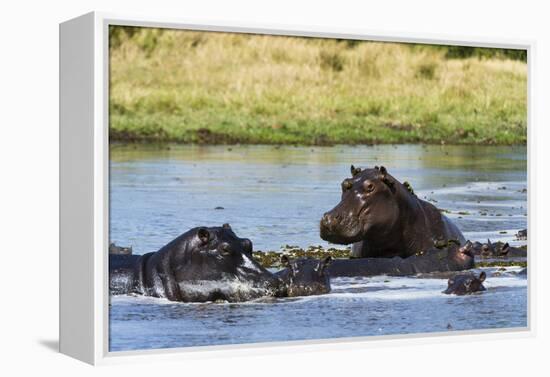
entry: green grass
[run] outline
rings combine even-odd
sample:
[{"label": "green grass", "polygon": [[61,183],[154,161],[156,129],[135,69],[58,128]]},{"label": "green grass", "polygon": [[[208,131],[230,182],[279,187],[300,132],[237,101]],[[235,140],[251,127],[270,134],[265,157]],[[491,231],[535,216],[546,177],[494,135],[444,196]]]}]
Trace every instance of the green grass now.
[{"label": "green grass", "polygon": [[110,92],[110,137],[112,142],[143,142],[297,144],[313,145],[391,143],[504,144],[524,144],[526,140],[527,69],[523,55],[511,50],[470,49],[458,50],[443,46],[431,46],[221,33],[114,27],[111,31]]}]

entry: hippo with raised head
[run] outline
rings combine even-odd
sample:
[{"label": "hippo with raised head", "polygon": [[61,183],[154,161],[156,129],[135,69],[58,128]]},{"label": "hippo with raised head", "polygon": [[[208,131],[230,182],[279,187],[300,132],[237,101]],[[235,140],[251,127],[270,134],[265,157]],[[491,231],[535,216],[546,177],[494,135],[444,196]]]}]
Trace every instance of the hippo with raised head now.
[{"label": "hippo with raised head", "polygon": [[483,270],[478,276],[472,273],[463,274],[459,274],[453,277],[448,280],[448,288],[442,293],[448,294],[465,295],[487,290],[483,285],[486,278],[486,274]]},{"label": "hippo with raised head", "polygon": [[458,271],[468,270],[474,267],[474,257],[472,248],[472,244],[468,242],[461,247],[457,241],[451,239],[446,247],[442,248],[433,247],[426,251],[414,255],[407,258],[396,257],[390,258],[370,258],[348,259],[337,259],[333,261],[329,267],[329,273],[331,277],[373,276],[378,275],[403,276],[437,272]]},{"label": "hippo with raised head", "polygon": [[249,300],[264,296],[275,296],[280,288],[280,280],[256,262],[252,256],[252,242],[248,239],[237,237],[227,223],[220,227],[197,227],[181,235],[157,251],[138,256],[130,255],[110,255],[110,289],[113,294],[137,294],[165,298],[171,301],[196,302],[223,300],[232,302]]},{"label": "hippo with raised head", "polygon": [[316,295],[329,293],[331,289],[330,278],[327,268],[333,260],[330,255],[320,260],[309,258],[303,258],[292,260],[285,255],[281,256],[281,265],[286,268],[274,274],[281,279],[286,290],[286,295],[290,297]]},{"label": "hippo with raised head", "polygon": [[429,250],[436,239],[456,239],[462,244],[466,241],[459,229],[433,205],[418,198],[409,184],[403,184],[389,174],[384,166],[361,170],[351,165],[352,177],[342,181],[342,194],[340,203],[322,217],[320,224],[320,235],[323,240],[339,244],[353,244],[351,258],[393,257],[397,256],[405,258],[413,255],[422,250]]}]

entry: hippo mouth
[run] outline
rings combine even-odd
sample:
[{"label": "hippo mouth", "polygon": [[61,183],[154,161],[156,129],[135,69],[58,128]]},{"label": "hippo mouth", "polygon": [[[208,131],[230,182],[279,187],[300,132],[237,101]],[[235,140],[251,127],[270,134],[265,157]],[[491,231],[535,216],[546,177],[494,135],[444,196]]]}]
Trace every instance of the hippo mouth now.
[{"label": "hippo mouth", "polygon": [[474,261],[474,252],[472,243],[469,240],[465,245],[459,248],[455,254],[455,258],[458,262],[463,264],[466,265],[472,265],[473,267]]},{"label": "hippo mouth", "polygon": [[324,214],[320,222],[320,237],[324,240],[332,243],[345,245],[355,243],[362,240],[365,232],[363,228],[362,219],[366,216],[368,216],[369,210],[367,206],[363,206],[357,211],[348,212],[346,209],[339,208],[341,204],[339,204],[332,210]]},{"label": "hippo mouth", "polygon": [[324,223],[325,222],[321,221],[320,228],[320,237],[324,240],[332,243],[345,245],[354,243],[362,240],[362,234],[360,224],[356,221],[350,221],[346,223],[341,223],[337,224],[337,226]]}]

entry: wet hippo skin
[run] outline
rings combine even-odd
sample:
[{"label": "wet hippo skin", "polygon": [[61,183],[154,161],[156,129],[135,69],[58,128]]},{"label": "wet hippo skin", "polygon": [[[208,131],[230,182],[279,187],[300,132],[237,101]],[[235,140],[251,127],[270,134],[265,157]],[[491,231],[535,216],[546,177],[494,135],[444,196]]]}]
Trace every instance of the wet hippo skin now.
[{"label": "wet hippo skin", "polygon": [[482,285],[486,278],[486,273],[482,271],[477,277],[474,273],[459,274],[453,277],[449,278],[448,283],[448,288],[442,293],[448,294],[463,295],[472,294],[478,292],[484,291],[487,289]]},{"label": "wet hippo skin", "polygon": [[322,260],[303,260],[291,261],[283,256],[283,264],[287,267],[281,273],[272,274],[252,258],[252,244],[251,240],[238,238],[227,223],[220,227],[201,227],[195,228],[181,235],[157,251],[141,255],[134,255],[114,253],[109,255],[110,291],[111,295],[134,294],[164,298],[172,301],[193,302],[201,302],[221,300],[232,302],[246,301],[266,296],[275,297],[292,297],[328,293],[330,289],[330,280],[325,271],[330,261],[330,257]]},{"label": "wet hippo skin", "polygon": [[332,257],[328,256],[320,260],[309,258],[301,258],[294,260],[290,260],[285,254],[281,258],[281,264],[286,268],[274,274],[281,279],[287,291],[286,295],[290,297],[317,295],[329,293],[331,289],[330,278],[328,271],[328,267],[333,261]]},{"label": "wet hippo skin", "polygon": [[474,242],[473,245],[475,255],[478,255],[483,258],[527,258],[527,249],[521,248],[511,246],[507,243],[500,242],[500,241],[493,243],[488,239],[486,243]]},{"label": "wet hippo skin", "polygon": [[389,258],[370,258],[348,259],[337,259],[332,262],[328,268],[331,277],[373,276],[378,275],[403,276],[425,273],[453,271],[460,271],[470,269],[474,267],[474,256],[472,252],[472,245],[469,241],[465,245],[461,246],[454,242],[450,242],[447,247],[440,249],[433,247],[423,253],[406,258],[397,257]]},{"label": "wet hippo skin", "polygon": [[227,223],[221,227],[200,227],[192,229],[178,237],[157,251],[138,256],[130,255],[110,255],[110,290],[112,294],[136,294],[164,298],[172,301],[199,302],[220,300],[235,301],[244,301],[267,295],[276,295],[281,282],[252,258],[252,244],[250,240],[237,237]]},{"label": "wet hippo skin", "polygon": [[353,244],[351,256],[355,258],[390,257],[398,256],[405,258],[413,255],[422,250],[429,250],[433,245],[435,240],[457,239],[462,245],[465,240],[460,230],[433,205],[418,198],[409,184],[403,184],[389,174],[383,166],[362,170],[351,165],[352,177],[343,180],[341,201],[331,210],[324,214],[320,222],[320,235],[323,240],[338,244]]}]

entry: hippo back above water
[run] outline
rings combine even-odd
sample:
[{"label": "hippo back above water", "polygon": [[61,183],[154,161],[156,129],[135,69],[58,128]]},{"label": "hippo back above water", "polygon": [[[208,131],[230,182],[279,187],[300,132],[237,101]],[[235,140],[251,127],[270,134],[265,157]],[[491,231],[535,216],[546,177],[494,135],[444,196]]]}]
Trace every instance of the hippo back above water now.
[{"label": "hippo back above water", "polygon": [[378,275],[401,276],[413,275],[425,273],[461,271],[470,269],[474,267],[474,257],[472,243],[468,242],[460,247],[457,242],[453,240],[444,247],[439,248],[433,247],[426,251],[407,258],[396,257],[390,258],[370,258],[348,259],[337,259],[333,261],[328,269],[331,277],[373,276]]},{"label": "hippo back above water", "polygon": [[436,240],[456,239],[462,244],[466,241],[459,229],[433,205],[418,198],[408,183],[403,184],[389,174],[383,166],[362,170],[352,166],[352,177],[343,180],[341,201],[331,210],[323,215],[320,224],[320,235],[323,240],[339,244],[353,244],[351,256],[356,258],[379,257],[407,257],[431,248]]}]

